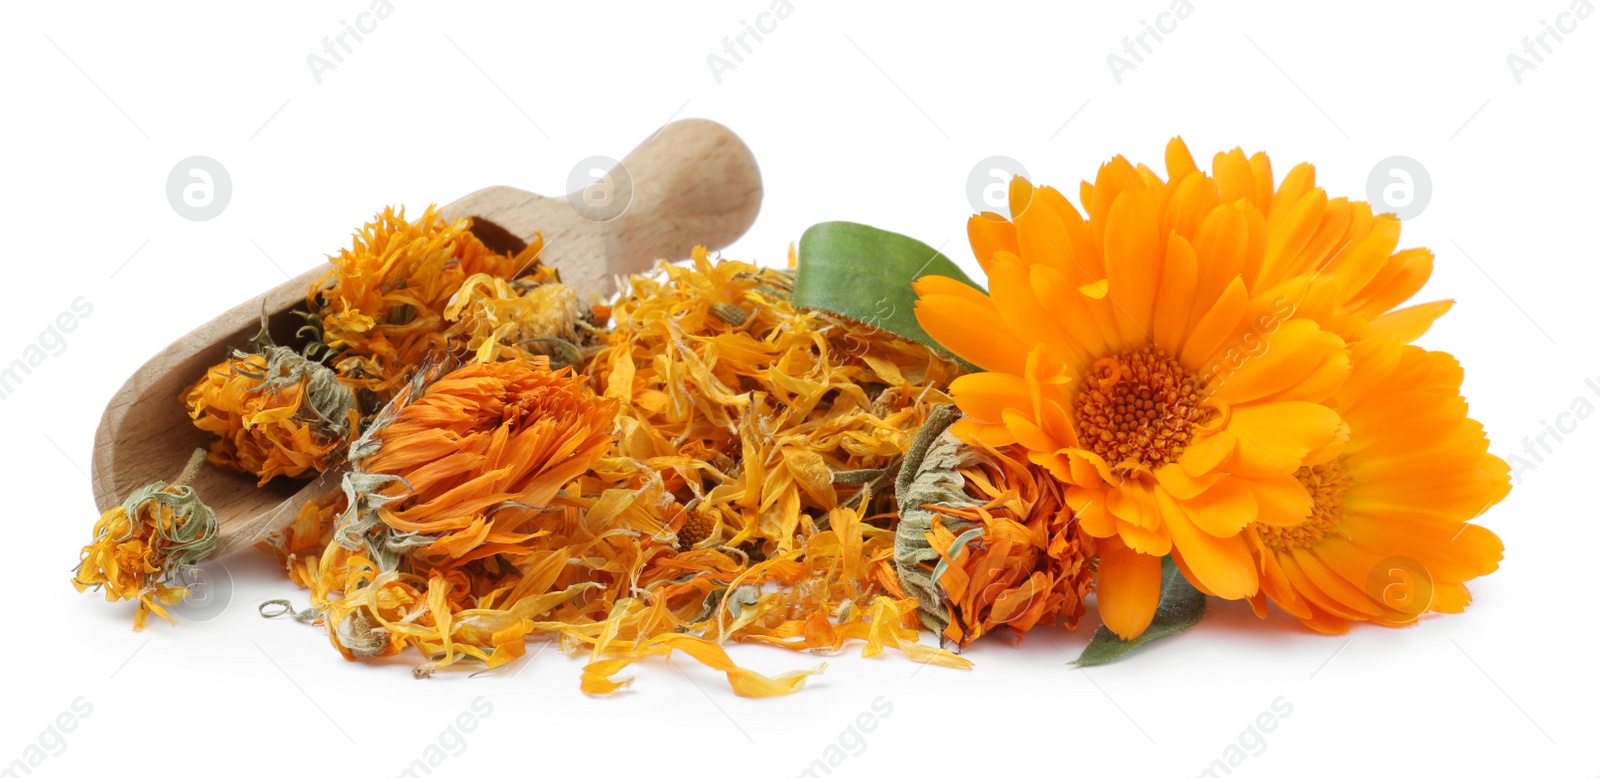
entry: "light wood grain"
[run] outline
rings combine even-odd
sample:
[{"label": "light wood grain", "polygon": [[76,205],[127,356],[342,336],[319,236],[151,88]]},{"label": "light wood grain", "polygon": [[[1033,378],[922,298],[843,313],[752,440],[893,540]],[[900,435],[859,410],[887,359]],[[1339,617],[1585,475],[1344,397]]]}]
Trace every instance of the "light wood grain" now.
[{"label": "light wood grain", "polygon": [[[586,293],[609,294],[615,290],[615,276],[647,270],[657,259],[684,259],[696,243],[719,249],[741,236],[754,220],[763,196],[760,172],[748,147],[729,129],[707,120],[683,120],[665,126],[622,160],[626,175],[613,171],[610,196],[589,198],[608,201],[605,209],[581,198],[545,197],[502,185],[479,190],[444,207],[445,218],[472,217],[474,233],[496,250],[520,250],[539,231],[546,242],[539,259],[559,269],[562,280]],[[264,305],[276,343],[292,343],[299,320],[289,312],[303,303],[310,289],[329,269],[324,263],[215,317],[156,354],[125,382],[108,403],[96,432],[91,477],[96,505],[102,512],[120,503],[131,490],[153,481],[174,479],[194,448],[208,446],[209,436],[192,425],[179,398],[181,392],[256,333]],[[192,483],[203,501],[215,510],[222,525],[217,557],[253,544],[290,524],[304,501],[340,486],[335,472],[310,481],[281,478],[257,488],[255,477],[205,464]]]}]

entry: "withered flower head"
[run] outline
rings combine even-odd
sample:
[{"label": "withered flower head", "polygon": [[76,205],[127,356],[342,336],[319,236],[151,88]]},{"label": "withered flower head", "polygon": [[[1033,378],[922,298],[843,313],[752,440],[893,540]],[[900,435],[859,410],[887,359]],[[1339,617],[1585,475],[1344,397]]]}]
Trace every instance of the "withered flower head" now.
[{"label": "withered flower head", "polygon": [[150,612],[175,623],[163,606],[175,604],[188,592],[182,585],[174,585],[174,572],[205,559],[217,545],[218,522],[214,512],[199,499],[193,488],[187,485],[204,458],[204,451],[197,450],[182,474],[172,483],[157,481],[133,491],[122,504],[105,512],[96,524],[94,541],[83,547],[73,583],[79,592],[92,588],[104,589],[107,601],[137,600],[139,605],[135,618],[135,629],[142,629]]},{"label": "withered flower head", "polygon": [[258,353],[235,352],[233,357],[210,369],[182,398],[194,425],[214,435],[209,458],[213,464],[251,473],[264,485],[276,476],[301,477],[324,471],[343,446],[355,425],[356,405],[354,394],[329,368],[307,359],[287,347],[267,345]]},{"label": "withered flower head", "polygon": [[387,419],[380,417],[351,451],[356,467],[347,490],[359,493],[354,509],[370,528],[374,518],[393,531],[410,536],[416,545],[410,556],[411,564],[448,567],[518,549],[538,532],[533,520],[563,486],[586,471],[612,445],[617,401],[596,396],[582,377],[568,370],[552,371],[544,360],[470,364],[443,375]]},{"label": "withered flower head", "polygon": [[335,368],[347,382],[372,391],[385,400],[430,353],[445,346],[445,308],[467,279],[481,273],[496,278],[531,277],[543,281],[550,272],[536,262],[544,243],[538,236],[521,252],[502,254],[491,250],[469,230],[470,220],[445,221],[437,207],[429,207],[415,223],[407,220],[403,211],[387,208],[354,236],[351,247],[330,258],[333,268],[310,289],[307,300],[321,344],[314,356],[324,349],[333,355]]},{"label": "withered flower head", "polygon": [[919,600],[921,619],[945,641],[964,647],[988,632],[1002,630],[1021,635],[1039,624],[1077,626],[1094,579],[1095,541],[1082,530],[1065,501],[1064,486],[1015,447],[996,448],[964,442],[945,427],[951,418],[938,413],[924,431],[922,441],[909,452],[900,484],[901,521],[897,529],[895,558],[902,587]]},{"label": "withered flower head", "polygon": [[451,323],[445,335],[452,348],[465,352],[479,362],[514,359],[526,354],[547,354],[561,366],[578,365],[583,361],[583,349],[598,337],[588,322],[576,288],[555,282],[543,283],[526,280],[510,281],[481,273],[468,278],[443,311],[445,320]]}]

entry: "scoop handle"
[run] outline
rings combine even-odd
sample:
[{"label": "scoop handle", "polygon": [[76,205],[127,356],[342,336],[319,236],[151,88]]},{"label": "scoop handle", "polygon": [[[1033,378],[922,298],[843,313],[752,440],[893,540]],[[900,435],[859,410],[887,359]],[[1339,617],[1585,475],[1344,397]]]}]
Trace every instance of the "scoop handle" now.
[{"label": "scoop handle", "polygon": [[543,197],[510,187],[491,187],[469,195],[443,209],[445,218],[473,217],[475,233],[496,250],[518,250],[540,233],[545,245],[539,260],[560,270],[561,280],[587,294],[607,295],[616,290],[616,277],[648,270],[657,259],[686,259],[696,244],[717,250],[732,243],[752,226],[763,199],[762,179],[753,153],[733,131],[711,120],[686,118],[666,125],[607,170],[576,170],[575,176],[589,183],[564,197]]},{"label": "scoop handle", "polygon": [[763,195],[761,176],[754,155],[739,137],[725,127],[709,120],[691,119],[670,123],[624,158],[621,163],[632,186],[630,203],[614,221],[606,222],[613,250],[609,253],[613,274],[639,271],[639,257],[686,258],[696,244],[718,249],[729,245],[749,229],[759,210]]}]

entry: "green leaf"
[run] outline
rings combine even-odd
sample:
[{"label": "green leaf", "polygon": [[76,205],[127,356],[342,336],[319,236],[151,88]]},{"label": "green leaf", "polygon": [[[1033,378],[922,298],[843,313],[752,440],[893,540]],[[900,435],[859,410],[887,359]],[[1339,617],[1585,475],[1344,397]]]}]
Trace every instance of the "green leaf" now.
[{"label": "green leaf", "polygon": [[822,222],[807,229],[801,237],[793,301],[796,306],[830,311],[948,353],[919,326],[914,314],[916,295],[910,283],[926,274],[950,277],[981,290],[956,264],[927,244],[906,236],[853,222]]},{"label": "green leaf", "polygon": [[1073,664],[1086,667],[1101,665],[1115,661],[1142,645],[1184,632],[1199,623],[1206,611],[1206,597],[1186,580],[1168,556],[1162,560],[1162,580],[1159,604],[1151,625],[1143,634],[1131,641],[1123,641],[1104,626],[1100,627],[1080,656]]}]

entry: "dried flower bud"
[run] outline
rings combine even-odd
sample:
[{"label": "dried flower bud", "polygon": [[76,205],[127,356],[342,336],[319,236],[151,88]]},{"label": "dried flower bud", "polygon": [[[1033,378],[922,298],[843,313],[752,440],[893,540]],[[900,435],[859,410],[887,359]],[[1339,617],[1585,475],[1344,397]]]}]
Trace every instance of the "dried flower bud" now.
[{"label": "dried flower bud", "polygon": [[347,436],[354,427],[356,403],[352,390],[340,382],[334,371],[285,347],[268,345],[258,353],[235,352],[232,358],[208,370],[206,375],[184,393],[183,401],[196,426],[214,435],[210,455],[211,463],[256,475],[262,485],[277,476],[302,477],[326,470],[331,460],[341,452]]},{"label": "dried flower bud", "polygon": [[200,500],[194,489],[187,485],[203,460],[204,450],[197,450],[182,474],[172,483],[157,481],[133,491],[122,504],[105,512],[95,526],[95,541],[83,547],[73,583],[80,593],[90,588],[104,589],[107,601],[138,600],[139,607],[135,617],[135,629],[142,629],[150,612],[175,623],[163,606],[175,604],[187,594],[186,587],[170,585],[179,569],[192,566],[209,556],[217,544],[218,522],[214,512]]},{"label": "dried flower bud", "polygon": [[1094,579],[1094,542],[1079,527],[1064,499],[1064,487],[1019,451],[967,445],[947,430],[955,414],[936,413],[908,453],[897,492],[902,517],[896,533],[895,561],[901,587],[918,599],[922,621],[948,642],[964,647],[987,632],[1002,629],[1020,635],[1037,625],[1061,622],[1075,628]]}]

